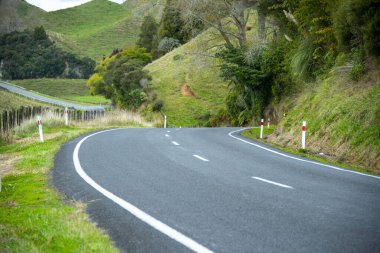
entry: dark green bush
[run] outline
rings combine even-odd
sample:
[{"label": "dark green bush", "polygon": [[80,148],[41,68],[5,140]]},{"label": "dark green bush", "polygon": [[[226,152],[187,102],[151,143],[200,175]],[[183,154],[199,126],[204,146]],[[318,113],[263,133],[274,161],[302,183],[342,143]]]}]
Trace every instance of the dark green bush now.
[{"label": "dark green bush", "polygon": [[152,110],[156,112],[161,111],[161,109],[162,109],[164,105],[164,101],[162,99],[158,99],[160,100],[155,101],[153,105]]}]

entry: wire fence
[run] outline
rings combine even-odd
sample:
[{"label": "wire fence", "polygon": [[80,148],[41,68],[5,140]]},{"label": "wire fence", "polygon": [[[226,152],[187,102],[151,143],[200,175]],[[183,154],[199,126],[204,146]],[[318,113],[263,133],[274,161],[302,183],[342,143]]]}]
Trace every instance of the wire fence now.
[{"label": "wire fence", "polygon": [[[40,115],[49,111],[62,116],[63,117],[65,110],[64,108],[55,108],[55,109],[47,107],[37,106],[32,107],[28,106],[26,107],[22,106],[18,109],[4,110],[0,111],[0,134],[3,136],[11,130],[16,127],[21,125],[21,123],[32,118],[37,117],[37,115]],[[69,108],[68,113],[69,119],[75,121],[88,121],[93,120],[100,117],[104,117],[106,111],[101,111],[95,110],[89,111],[70,109]]]}]

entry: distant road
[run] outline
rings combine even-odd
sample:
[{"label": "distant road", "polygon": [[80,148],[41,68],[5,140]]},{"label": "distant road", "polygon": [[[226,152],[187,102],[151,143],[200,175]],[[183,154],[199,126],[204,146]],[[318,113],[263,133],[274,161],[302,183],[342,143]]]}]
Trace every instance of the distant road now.
[{"label": "distant road", "polygon": [[380,252],[380,177],[360,173],[298,157],[241,136],[238,128],[183,129],[122,129],[102,131],[77,138],[63,145],[55,160],[55,168],[52,173],[53,184],[69,198],[86,202],[91,219],[107,231],[122,252],[215,252]]},{"label": "distant road", "polygon": [[54,105],[71,108],[82,110],[91,111],[103,111],[105,110],[103,106],[87,106],[71,103],[56,99],[45,97],[28,91],[24,89],[3,81],[0,81],[0,88],[2,88],[14,93],[36,100]]}]

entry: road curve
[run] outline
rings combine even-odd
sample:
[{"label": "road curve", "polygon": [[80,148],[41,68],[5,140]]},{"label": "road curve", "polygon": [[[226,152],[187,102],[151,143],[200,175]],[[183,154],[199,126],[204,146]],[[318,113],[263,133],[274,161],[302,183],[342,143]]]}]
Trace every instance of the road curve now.
[{"label": "road curve", "polygon": [[88,106],[80,105],[51,98],[42,96],[35,93],[30,92],[24,89],[3,81],[0,81],[0,88],[2,88],[14,93],[36,100],[54,105],[59,106],[77,109],[79,110],[92,111],[103,111],[105,110],[103,106]]},{"label": "road curve", "polygon": [[[230,252],[380,252],[380,178],[356,173],[338,168],[328,168],[297,157],[289,158],[283,152],[242,137],[232,128],[199,129],[120,129],[98,133],[77,138],[63,145],[56,157],[52,178],[53,184],[69,198],[86,202],[90,216],[97,224],[108,232],[122,252],[190,252],[194,250],[179,239],[172,237],[139,216],[135,208],[203,247],[197,251]],[[74,165],[76,156],[85,176],[78,172],[78,164]],[[125,204],[118,203],[113,196]]]}]

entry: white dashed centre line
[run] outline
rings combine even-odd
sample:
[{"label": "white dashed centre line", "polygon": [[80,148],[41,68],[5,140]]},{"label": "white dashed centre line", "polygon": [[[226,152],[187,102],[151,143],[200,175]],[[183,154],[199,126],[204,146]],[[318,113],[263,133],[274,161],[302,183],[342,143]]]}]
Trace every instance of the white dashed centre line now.
[{"label": "white dashed centre line", "polygon": [[293,187],[286,185],[282,184],[272,181],[268,180],[258,177],[251,177],[254,179],[264,182],[278,186],[285,188],[291,189],[295,189]]},{"label": "white dashed centre line", "polygon": [[176,145],[174,146],[179,146],[180,144],[174,141],[172,141],[172,144]]},{"label": "white dashed centre line", "polygon": [[166,137],[171,137],[167,134],[165,134]]},{"label": "white dashed centre line", "polygon": [[208,162],[209,162],[209,160],[202,157],[198,155],[193,154],[195,155],[192,156],[203,161]]}]

